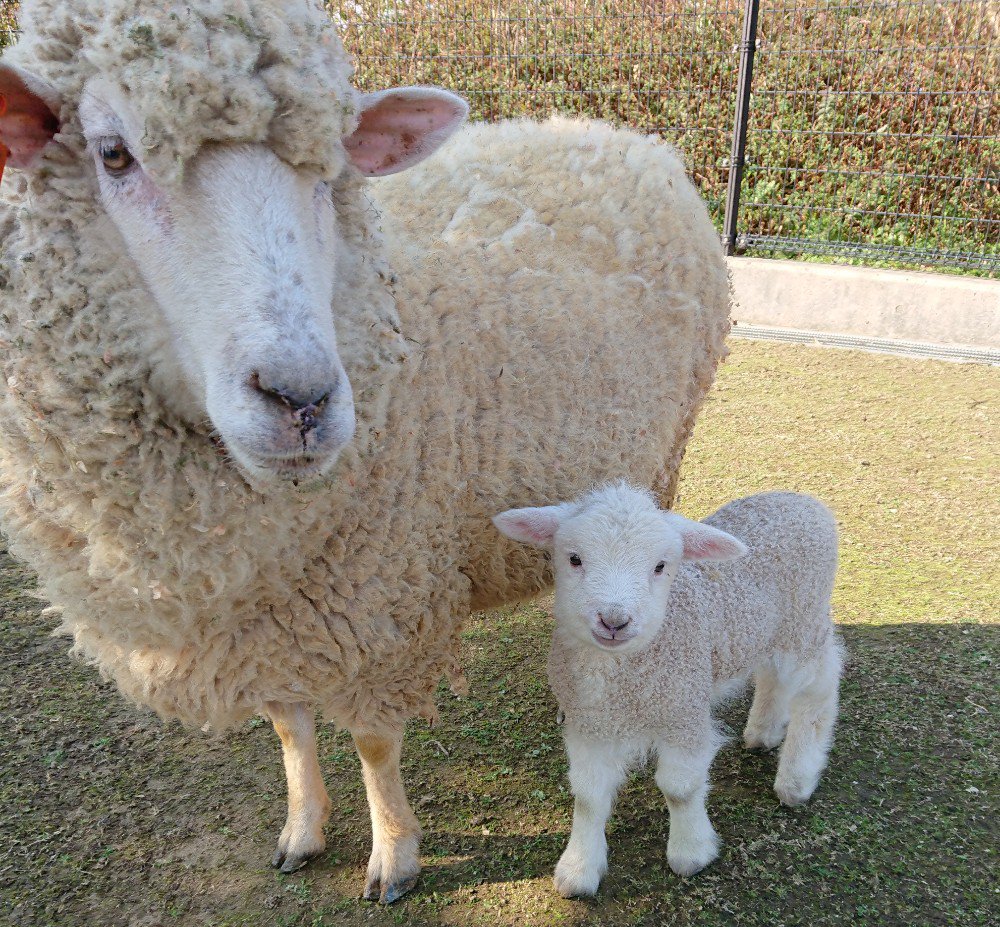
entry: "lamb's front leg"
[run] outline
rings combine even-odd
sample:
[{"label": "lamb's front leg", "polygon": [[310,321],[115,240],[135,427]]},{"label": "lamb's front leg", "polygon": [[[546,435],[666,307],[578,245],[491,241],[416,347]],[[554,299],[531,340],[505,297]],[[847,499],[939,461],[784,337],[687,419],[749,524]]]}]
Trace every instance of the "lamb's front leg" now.
[{"label": "lamb's front leg", "polygon": [[568,844],[556,867],[554,881],[557,891],[565,897],[595,895],[607,868],[607,845],[605,828],[615,797],[627,771],[628,753],[619,744],[592,739],[567,729],[565,739],[569,762],[569,778],[575,802],[572,830]]},{"label": "lamb's front leg", "polygon": [[271,864],[286,873],[296,871],[325,849],[324,825],[329,814],[330,802],[323,782],[318,760],[315,732],[315,718],[312,709],[303,704],[268,703],[265,710],[282,742],[284,763],[288,788],[288,815]]},{"label": "lamb's front leg", "polygon": [[678,875],[689,876],[701,870],[718,856],[718,839],[708,817],[705,802],[708,789],[708,773],[716,748],[716,740],[709,727],[707,741],[697,749],[681,749],[666,743],[659,744],[656,781],[666,799],[670,815],[670,826],[667,853],[669,866]]},{"label": "lamb's front leg", "polygon": [[368,867],[364,898],[390,904],[406,894],[416,885],[420,870],[419,853],[420,826],[406,799],[400,772],[400,760],[403,735],[401,731],[376,734],[371,732],[351,731],[360,757],[372,822],[373,847]]}]

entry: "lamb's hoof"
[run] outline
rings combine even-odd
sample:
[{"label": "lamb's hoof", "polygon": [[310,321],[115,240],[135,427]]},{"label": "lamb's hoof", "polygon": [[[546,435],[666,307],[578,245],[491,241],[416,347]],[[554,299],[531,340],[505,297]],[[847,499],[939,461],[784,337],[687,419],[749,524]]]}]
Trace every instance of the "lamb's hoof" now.
[{"label": "lamb's hoof", "polygon": [[668,842],[668,863],[672,871],[679,876],[685,878],[695,875],[715,860],[719,854],[717,841],[713,840],[700,845],[693,845],[680,848],[671,848]]},{"label": "lamb's hoof", "polygon": [[801,808],[812,796],[812,789],[806,790],[792,786],[775,784],[774,789],[774,794],[778,796],[778,800],[787,808]]},{"label": "lamb's hoof", "polygon": [[744,748],[750,752],[761,753],[767,753],[778,747],[784,739],[785,733],[784,727],[761,732],[752,732],[748,730],[744,732]]},{"label": "lamb's hoof", "polygon": [[606,867],[589,865],[583,860],[572,858],[568,858],[565,853],[557,865],[554,875],[553,882],[556,890],[563,898],[584,897],[591,897],[597,894]]},{"label": "lamb's hoof", "polygon": [[383,889],[380,881],[377,877],[368,879],[366,883],[363,898],[368,901],[378,901],[383,904],[388,905],[394,903],[408,893],[416,886],[420,875],[413,875],[389,884]]},{"label": "lamb's hoof", "polygon": [[774,790],[781,803],[787,807],[794,808],[800,807],[807,803],[815,790],[816,784],[804,788],[799,782],[780,780],[775,783]]}]

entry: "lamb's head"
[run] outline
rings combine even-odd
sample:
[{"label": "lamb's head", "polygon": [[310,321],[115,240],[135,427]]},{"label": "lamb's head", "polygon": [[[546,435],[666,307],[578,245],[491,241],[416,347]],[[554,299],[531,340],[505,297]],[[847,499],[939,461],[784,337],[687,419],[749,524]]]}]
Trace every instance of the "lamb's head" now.
[{"label": "lamb's head", "polygon": [[580,643],[608,651],[625,652],[641,649],[657,635],[665,619],[670,589],[682,561],[724,561],[742,556],[747,550],[737,538],[712,527],[659,509],[650,493],[621,484],[614,484],[595,491],[574,502],[534,508],[513,509],[494,517],[494,523],[503,534],[518,541],[547,549],[551,554],[555,579],[555,617],[562,629]]},{"label": "lamb's head", "polygon": [[[404,88],[363,95],[350,88],[350,63],[326,14],[312,0],[200,0],[162,7],[133,0],[82,0],[70,3],[36,0],[21,12],[25,36],[0,67],[0,90],[9,104],[0,128],[14,167],[40,171],[51,147],[77,152],[124,249],[155,302],[168,346],[151,379],[169,405],[187,405],[190,419],[208,418],[236,462],[258,482],[318,475],[328,470],[355,432],[352,388],[337,350],[336,316],[356,310],[358,266],[371,258],[359,244],[360,178],[399,171],[427,157],[462,123],[468,109],[461,98],[434,88]],[[72,62],[51,53],[55,36],[80,43]]]}]

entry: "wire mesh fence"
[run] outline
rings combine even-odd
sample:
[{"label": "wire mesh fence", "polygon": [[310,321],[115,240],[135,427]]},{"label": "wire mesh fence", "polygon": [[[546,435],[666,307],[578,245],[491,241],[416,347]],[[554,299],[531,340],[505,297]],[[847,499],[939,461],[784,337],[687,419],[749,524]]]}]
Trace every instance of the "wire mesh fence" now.
[{"label": "wire mesh fence", "polygon": [[[994,0],[759,0],[756,54],[746,133],[745,161],[736,215],[736,250],[812,258],[949,268],[1000,276],[1000,5]],[[365,90],[401,83],[433,83],[449,87],[469,98],[474,118],[489,119],[560,112],[600,117],[661,135],[681,147],[690,170],[721,230],[735,123],[737,83],[746,0],[329,0],[328,6],[358,64],[357,84]],[[15,3],[0,1],[0,43],[13,37]]]}]

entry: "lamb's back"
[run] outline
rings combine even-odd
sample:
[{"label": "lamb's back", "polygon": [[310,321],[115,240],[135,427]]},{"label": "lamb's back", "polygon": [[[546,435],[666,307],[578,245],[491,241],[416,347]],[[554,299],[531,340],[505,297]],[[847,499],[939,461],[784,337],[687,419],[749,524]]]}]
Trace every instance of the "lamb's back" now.
[{"label": "lamb's back", "polygon": [[775,649],[804,654],[820,647],[830,632],[829,603],[837,565],[837,534],[834,516],[821,502],[808,495],[785,492],[773,492],[742,498],[726,505],[703,521],[740,539],[749,548],[746,557],[727,563],[683,564],[671,593],[671,609],[701,614],[713,645],[713,674],[717,682],[744,676],[759,658]]}]

